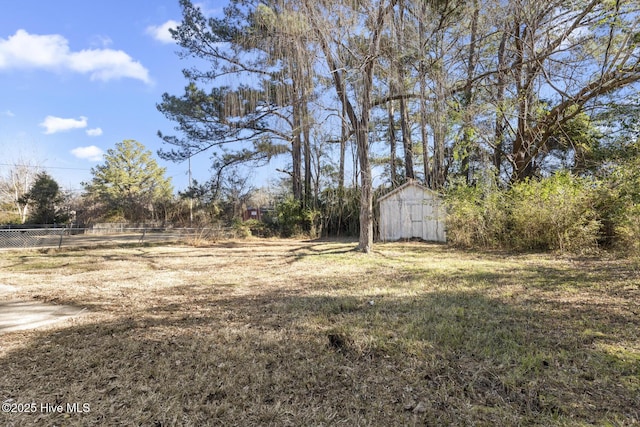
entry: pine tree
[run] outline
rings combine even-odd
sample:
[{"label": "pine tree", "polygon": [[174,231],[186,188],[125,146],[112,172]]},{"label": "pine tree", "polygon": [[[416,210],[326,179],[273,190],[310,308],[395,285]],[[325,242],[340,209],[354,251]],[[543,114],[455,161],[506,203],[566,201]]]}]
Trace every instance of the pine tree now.
[{"label": "pine tree", "polygon": [[152,156],[152,152],[148,150],[140,143],[134,140],[125,140],[116,144],[114,149],[109,149],[105,155],[105,163],[90,169],[93,177],[90,183],[82,183],[88,195],[92,196],[105,205],[110,212],[119,214],[129,221],[142,221],[150,218],[155,205],[170,198],[173,191],[170,178],[165,177],[165,168],[160,167]]},{"label": "pine tree", "polygon": [[29,222],[35,224],[51,224],[65,222],[69,217],[62,212],[62,206],[65,200],[64,194],[61,191],[57,182],[45,172],[38,174],[30,190],[20,198],[20,204],[31,205],[31,212],[29,216]]}]

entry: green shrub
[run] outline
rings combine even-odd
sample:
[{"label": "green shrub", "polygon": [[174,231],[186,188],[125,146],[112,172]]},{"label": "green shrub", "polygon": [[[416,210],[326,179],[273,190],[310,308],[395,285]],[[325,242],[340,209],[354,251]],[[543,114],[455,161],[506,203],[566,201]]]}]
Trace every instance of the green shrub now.
[{"label": "green shrub", "polygon": [[282,237],[304,236],[311,237],[316,237],[320,234],[319,225],[320,215],[317,210],[306,208],[302,208],[300,202],[292,198],[288,198],[276,205],[276,226],[279,233]]},{"label": "green shrub", "polygon": [[582,253],[596,250],[601,229],[598,212],[595,207],[597,185],[592,180],[575,177],[568,173],[563,172],[540,180],[529,180],[515,184],[509,189],[500,189],[495,186],[480,187],[469,187],[465,185],[452,186],[447,195],[448,214],[447,219],[447,233],[449,242],[455,246],[494,248],[522,250],[555,250]]},{"label": "green shrub", "polygon": [[465,185],[456,185],[448,192],[446,200],[447,204],[447,238],[450,244],[461,247],[475,247],[496,248],[504,245],[504,238],[508,216],[504,193],[497,188],[469,187]]},{"label": "green shrub", "polygon": [[99,217],[99,222],[114,223],[126,223],[128,222],[123,214],[121,210],[110,210]]},{"label": "green shrub", "polygon": [[273,228],[266,223],[262,221],[254,219],[251,219],[244,222],[245,227],[249,229],[252,236],[263,237],[271,237],[274,235]]},{"label": "green shrub", "polygon": [[513,248],[521,250],[554,250],[574,252],[588,252],[597,249],[600,226],[598,214],[594,206],[596,183],[587,179],[575,177],[568,173],[562,172],[540,180],[528,180],[514,185],[508,193],[510,207],[510,242]]},{"label": "green shrub", "polygon": [[252,236],[252,234],[248,224],[244,222],[240,219],[237,218],[232,221],[232,227],[235,237],[240,238],[247,238]]},{"label": "green shrub", "polygon": [[613,246],[616,249],[626,253],[639,254],[640,252],[640,205],[632,205],[627,208],[622,215],[618,217],[614,227],[615,239]]},{"label": "green shrub", "polygon": [[640,156],[636,156],[613,169],[603,180],[603,184],[600,188],[598,202],[598,208],[601,216],[602,226],[601,241],[606,246],[629,253],[640,253]]},{"label": "green shrub", "polygon": [[14,212],[8,210],[4,211],[0,209],[0,225],[18,225],[22,223],[20,215]]}]

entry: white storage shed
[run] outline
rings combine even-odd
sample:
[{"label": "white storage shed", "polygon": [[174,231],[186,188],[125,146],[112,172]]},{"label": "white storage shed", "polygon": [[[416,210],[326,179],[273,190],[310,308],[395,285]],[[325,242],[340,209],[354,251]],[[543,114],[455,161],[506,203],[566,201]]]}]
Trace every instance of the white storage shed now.
[{"label": "white storage shed", "polygon": [[394,241],[403,239],[418,238],[428,241],[446,242],[445,220],[446,216],[445,204],[439,194],[413,181],[409,181],[379,198],[380,213],[379,224],[380,241]]}]

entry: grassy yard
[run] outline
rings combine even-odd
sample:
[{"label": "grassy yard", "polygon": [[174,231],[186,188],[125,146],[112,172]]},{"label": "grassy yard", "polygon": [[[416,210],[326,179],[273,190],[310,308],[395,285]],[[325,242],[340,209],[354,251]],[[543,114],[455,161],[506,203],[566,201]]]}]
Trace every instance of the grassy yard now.
[{"label": "grassy yard", "polygon": [[[324,426],[469,425],[611,426],[640,424],[640,263],[632,260],[559,258],[554,256],[464,252],[443,246],[418,243],[378,244],[370,257],[353,251],[355,243],[278,240],[251,240],[215,244],[209,247],[153,246],[36,252],[3,252],[0,261],[0,282],[19,288],[11,297],[87,307],[85,315],[35,331],[8,333],[0,336],[0,400],[39,405],[36,414],[0,414],[0,425],[96,425],[189,426],[222,425]],[[65,404],[75,402],[89,404],[90,412],[57,414],[40,411],[40,403]]]}]

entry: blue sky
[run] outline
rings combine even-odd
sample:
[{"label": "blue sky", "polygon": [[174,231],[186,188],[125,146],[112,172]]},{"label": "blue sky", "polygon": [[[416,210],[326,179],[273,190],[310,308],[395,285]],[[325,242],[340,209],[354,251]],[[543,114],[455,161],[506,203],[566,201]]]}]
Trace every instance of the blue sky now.
[{"label": "blue sky", "polygon": [[[180,71],[189,64],[177,57],[178,46],[171,41],[167,28],[181,20],[181,12],[177,0],[117,0],[89,2],[85,0],[22,0],[0,2],[0,145],[0,174],[6,173],[8,164],[26,159],[38,163],[66,189],[81,190],[80,182],[91,179],[90,168],[100,163],[102,153],[124,139],[135,139],[154,152],[163,145],[157,134],[158,129],[171,135],[173,126],[155,107],[164,92],[179,95],[186,83]],[[187,163],[175,164],[157,159],[161,166],[166,167],[176,190],[187,187]],[[204,182],[209,176],[207,153],[192,160],[193,177]],[[209,15],[221,14],[224,3],[219,0],[202,1],[202,5]]]}]

